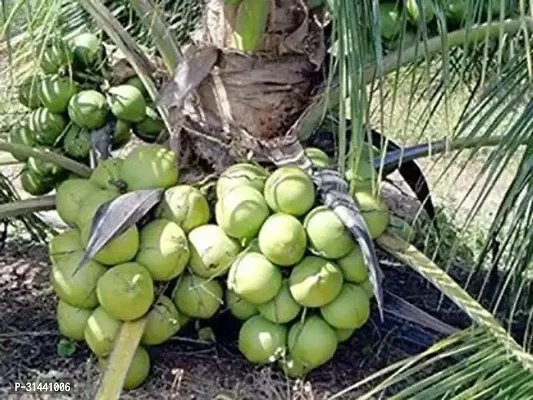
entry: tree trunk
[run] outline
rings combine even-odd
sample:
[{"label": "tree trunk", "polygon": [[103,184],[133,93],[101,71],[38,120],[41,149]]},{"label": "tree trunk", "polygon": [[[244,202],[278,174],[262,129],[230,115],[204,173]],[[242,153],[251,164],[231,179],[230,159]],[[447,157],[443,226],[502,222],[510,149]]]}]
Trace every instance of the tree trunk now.
[{"label": "tree trunk", "polygon": [[211,0],[206,5],[202,26],[194,37],[194,42],[185,52],[185,60],[177,69],[172,81],[166,84],[162,91],[162,100],[169,109],[172,123],[184,130],[179,139],[182,156],[188,154],[189,162],[197,156],[217,171],[235,162],[253,157],[260,159],[269,158],[269,150],[296,141],[295,135],[289,135],[290,128],[298,119],[321,83],[323,78],[324,40],[322,25],[324,13],[321,8],[309,10],[304,0],[271,0],[267,30],[256,52],[243,52],[230,48],[233,16],[220,0]]}]

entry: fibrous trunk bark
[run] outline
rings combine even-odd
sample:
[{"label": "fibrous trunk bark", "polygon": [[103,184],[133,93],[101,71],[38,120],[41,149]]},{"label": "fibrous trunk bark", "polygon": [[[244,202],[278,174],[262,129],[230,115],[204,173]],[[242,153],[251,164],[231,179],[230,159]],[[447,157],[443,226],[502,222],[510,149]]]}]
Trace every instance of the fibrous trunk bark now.
[{"label": "fibrous trunk bark", "polygon": [[176,128],[181,128],[180,147],[191,149],[193,154],[208,162],[217,171],[237,161],[253,157],[257,159],[272,159],[276,149],[298,140],[291,129],[309,103],[322,81],[323,73],[322,69],[325,49],[322,25],[324,13],[321,8],[309,9],[306,0],[271,0],[267,30],[257,50],[253,52],[244,52],[231,48],[233,15],[225,9],[223,0],[212,0],[207,2],[202,27],[194,37],[194,41],[185,51],[186,60],[177,69],[172,80],[163,87],[161,100],[169,110],[171,119]]}]

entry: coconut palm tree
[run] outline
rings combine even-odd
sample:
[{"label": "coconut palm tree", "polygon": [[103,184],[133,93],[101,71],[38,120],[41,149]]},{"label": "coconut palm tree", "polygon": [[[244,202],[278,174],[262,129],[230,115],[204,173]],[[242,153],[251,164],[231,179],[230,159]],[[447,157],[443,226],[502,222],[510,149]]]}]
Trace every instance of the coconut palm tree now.
[{"label": "coconut palm tree", "polygon": [[[468,154],[469,160],[488,147],[490,151],[471,190],[479,186],[477,197],[468,211],[466,225],[475,218],[505,167],[518,158],[518,168],[497,210],[479,258],[470,271],[491,277],[491,293],[475,292],[456,283],[448,273],[449,264],[437,265],[431,258],[391,231],[376,240],[379,247],[423,276],[469,315],[473,325],[438,342],[423,352],[377,372],[337,396],[356,390],[360,399],[383,395],[398,399],[477,398],[508,399],[533,398],[533,360],[530,337],[531,304],[530,289],[533,229],[531,217],[532,164],[530,31],[533,27],[530,5],[523,1],[491,0],[405,0],[384,17],[378,0],[230,0],[159,2],[151,0],[112,1],[92,0],[20,0],[8,7],[4,0],[6,47],[14,80],[28,71],[36,42],[60,31],[64,37],[86,29],[104,34],[107,42],[121,51],[132,73],[138,75],[155,101],[168,129],[158,140],[167,142],[179,152],[182,164],[187,165],[187,157],[199,158],[215,172],[239,160],[251,158],[276,163],[305,162],[301,146],[315,139],[317,130],[333,132],[336,171],[349,184],[348,193],[354,194],[364,167],[371,164],[370,178],[380,177],[426,155],[453,154],[452,160],[443,158],[438,162],[456,164],[460,154]],[[419,143],[412,147],[395,147],[382,131],[386,105],[395,109],[401,82],[411,81],[407,114],[419,109]],[[436,107],[450,107],[457,91],[466,89],[470,93],[460,118],[434,133],[428,130]],[[49,160],[84,177],[88,168],[66,158],[0,142],[0,150],[22,152]],[[0,207],[0,217],[13,217],[53,207],[52,197]],[[113,358],[127,365],[132,356],[130,341],[142,327],[142,321],[125,325]],[[125,374],[123,367],[104,380],[102,391],[115,397]],[[31,8],[31,18],[16,25],[12,22],[25,7]],[[361,394],[360,388],[372,383],[373,389]],[[416,94],[431,100],[424,106]]]}]

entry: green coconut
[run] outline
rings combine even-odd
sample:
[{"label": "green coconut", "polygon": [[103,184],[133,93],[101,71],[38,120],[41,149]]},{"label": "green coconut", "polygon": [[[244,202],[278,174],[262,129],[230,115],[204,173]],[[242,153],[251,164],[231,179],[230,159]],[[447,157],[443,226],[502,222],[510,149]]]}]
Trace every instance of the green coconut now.
[{"label": "green coconut", "polygon": [[42,52],[40,60],[40,66],[43,72],[47,74],[55,74],[63,68],[69,66],[71,61],[67,46],[64,42],[60,40],[56,40],[53,44],[47,46]]},{"label": "green coconut", "polygon": [[[34,133],[29,127],[26,120],[21,120],[16,124],[11,129],[8,134],[8,142],[12,144],[34,147],[37,145]],[[24,162],[29,158],[25,155],[17,152],[13,152],[12,156],[19,161]]]},{"label": "green coconut", "polygon": [[144,97],[148,97],[148,92],[140,77],[136,76],[135,76],[130,78],[125,82],[127,86],[128,85],[136,87],[142,93]]},{"label": "green coconut", "polygon": [[98,300],[100,304],[111,316],[124,321],[134,320],[146,314],[154,300],[154,284],[149,272],[143,265],[133,262],[116,265],[107,271],[98,281],[96,291]]},{"label": "green coconut", "polygon": [[33,196],[40,196],[48,193],[52,191],[56,183],[53,179],[36,174],[32,171],[26,168],[22,172],[20,176],[20,180],[22,189],[27,193]]},{"label": "green coconut", "polygon": [[264,191],[265,197],[268,204],[272,210],[296,216],[302,216],[312,207],[315,201],[315,191],[313,183],[311,179],[304,171],[297,167],[283,167],[276,170],[266,181]]},{"label": "green coconut", "polygon": [[354,242],[350,233],[343,223],[329,207],[325,206],[319,206],[310,211],[307,215],[304,221],[304,225],[307,235],[309,244],[312,252],[318,255],[326,258],[335,259],[340,258],[348,254],[354,246]]},{"label": "green coconut", "polygon": [[304,366],[314,368],[321,366],[331,359],[334,355],[338,345],[336,333],[332,327],[317,315],[312,315],[304,321],[295,323],[290,329],[288,335],[288,348],[293,357]]},{"label": "green coconut", "polygon": [[30,76],[25,78],[21,84],[18,89],[18,99],[21,104],[31,109],[35,109],[41,106],[40,91],[42,78],[38,76]]},{"label": "green coconut", "polygon": [[212,317],[219,309],[223,301],[223,290],[219,282],[213,279],[207,279],[191,274],[184,274],[180,279],[172,294],[172,298],[179,311],[193,318],[208,319]]},{"label": "green coconut", "polygon": [[108,94],[108,102],[112,113],[119,119],[135,123],[143,121],[146,116],[146,102],[140,90],[134,86],[128,85],[120,85],[109,89]]},{"label": "green coconut", "polygon": [[84,340],[84,331],[87,321],[92,314],[92,310],[74,307],[62,300],[59,299],[56,310],[56,318],[60,334],[70,339],[79,341]]},{"label": "green coconut", "polygon": [[85,90],[79,92],[70,99],[68,106],[68,114],[71,120],[76,124],[81,127],[92,130],[102,127],[105,123],[106,118],[108,111],[106,101],[104,95],[97,91],[93,90]]},{"label": "green coconut", "polygon": [[[128,262],[134,258],[139,248],[139,235],[137,227],[134,225],[123,233],[109,242],[100,250],[95,255],[93,259],[106,265],[114,265]],[[76,221],[77,226],[80,228],[82,242],[85,247],[88,243],[94,216],[100,206],[115,199],[119,194],[113,191],[97,190],[88,196],[81,204],[79,211],[79,215]]]},{"label": "green coconut", "polygon": [[133,131],[137,137],[141,139],[146,142],[152,143],[156,141],[160,134],[163,129],[165,129],[165,124],[157,111],[151,106],[146,107],[145,117],[142,121],[138,122],[133,125]]},{"label": "green coconut", "polygon": [[267,302],[274,298],[281,288],[282,280],[282,276],[280,270],[267,259],[264,255],[254,252],[248,252],[242,254],[231,266],[227,282],[228,288],[244,299],[253,304],[262,304]]},{"label": "green coconut", "polygon": [[84,250],[82,245],[80,233],[77,229],[69,229],[53,237],[48,244],[48,252],[50,260],[54,264],[59,264],[66,260],[67,261],[73,254]]},{"label": "green coconut", "polygon": [[[468,14],[469,4],[463,0],[447,0],[444,5],[444,10],[446,18],[449,23],[454,26],[459,26],[463,25],[466,20]],[[499,12],[499,0],[493,0],[493,5],[494,3],[498,4],[498,14]]]},{"label": "green coconut", "polygon": [[166,341],[176,334],[181,328],[179,319],[180,319],[179,313],[171,299],[166,296],[161,296],[157,301],[148,314],[146,320],[147,320],[145,329],[141,338],[141,343],[148,345],[157,345]]},{"label": "green coconut", "polygon": [[374,290],[371,282],[370,279],[367,279],[359,285],[364,290],[370,300],[371,299],[374,297]]},{"label": "green coconut", "polygon": [[59,298],[73,306],[83,308],[93,308],[98,305],[98,301],[95,290],[99,279],[107,270],[103,265],[95,261],[89,261],[85,264],[75,273],[74,273],[82,260],[84,252],[82,251],[72,253],[69,257],[65,257],[59,262],[52,266],[50,277],[51,284]]},{"label": "green coconut", "polygon": [[260,251],[272,262],[281,266],[288,266],[293,265],[301,260],[306,250],[307,244],[307,238],[305,230],[302,224],[294,217],[288,214],[276,213],[267,218],[260,230],[258,235]]},{"label": "green coconut", "polygon": [[315,167],[321,168],[325,168],[329,166],[329,157],[325,152],[318,148],[310,147],[304,149],[304,151],[306,155],[310,158]]},{"label": "green coconut", "polygon": [[120,171],[123,160],[118,158],[112,158],[101,161],[92,172],[89,181],[101,189],[115,191],[125,189],[126,184],[121,179]]},{"label": "green coconut", "polygon": [[354,333],[357,330],[355,329],[335,329],[335,331],[337,338],[338,343],[341,343],[346,341],[351,338],[351,337]]},{"label": "green coconut", "polygon": [[43,145],[54,146],[63,132],[67,125],[67,122],[63,115],[51,112],[46,108],[38,108],[31,113],[29,121],[29,128],[34,132],[36,141]]},{"label": "green coconut", "polygon": [[[145,347],[139,346],[136,350],[126,373],[123,385],[123,390],[132,390],[139,387],[148,378],[151,366],[149,354]],[[108,366],[108,359],[102,357],[98,359],[98,367],[102,375]]]},{"label": "green coconut", "polygon": [[386,229],[389,223],[389,210],[387,205],[379,197],[373,196],[369,191],[360,191],[355,193],[355,197],[360,207],[363,218],[369,230],[369,233],[372,239],[379,237]]},{"label": "green coconut", "polygon": [[264,189],[266,181],[269,175],[268,171],[262,167],[246,163],[239,163],[227,168],[220,176],[216,185],[216,190],[217,198],[221,198],[225,192],[235,187],[243,185],[250,186],[256,189],[262,193]]},{"label": "green coconut", "polygon": [[98,187],[86,179],[70,179],[63,182],[57,189],[55,199],[56,209],[61,219],[70,226],[75,226],[79,215],[79,209],[81,204],[89,195],[98,190]]},{"label": "green coconut", "polygon": [[343,287],[338,296],[331,302],[321,307],[320,312],[323,318],[332,326],[339,329],[355,329],[361,327],[368,320],[370,313],[370,305],[368,297],[365,290],[356,285],[346,283]]},{"label": "green coconut", "polygon": [[215,214],[217,223],[227,235],[239,239],[250,238],[256,236],[264,222],[270,214],[270,211],[263,195],[255,188],[248,186],[239,186],[225,192],[222,198],[220,198],[216,206]]},{"label": "green coconut", "polygon": [[168,281],[178,276],[185,269],[190,257],[190,252],[186,235],[179,225],[174,222],[163,219],[157,219],[152,221],[143,227],[140,233],[140,239],[139,250],[135,259],[139,263],[146,267],[155,281]]},{"label": "green coconut", "polygon": [[333,301],[341,291],[343,283],[343,278],[342,273],[339,268],[334,262],[315,256],[306,256],[302,261],[295,266],[291,272],[289,280],[291,295],[298,303],[305,307],[320,307]]},{"label": "green coconut", "polygon": [[[93,259],[105,265],[111,266],[127,262],[133,260],[139,248],[139,235],[138,228],[134,225],[128,229],[123,233],[109,242],[100,250],[94,255]],[[80,228],[83,245],[87,246],[91,232],[92,220],[81,224]]]},{"label": "green coconut", "polygon": [[261,316],[275,323],[282,324],[292,321],[293,319],[297,317],[301,310],[301,306],[294,300],[290,292],[288,279],[284,279],[280,289],[274,298],[267,302],[257,306],[258,310]]},{"label": "green coconut", "polygon": [[91,138],[91,134],[87,129],[81,128],[74,124],[71,124],[67,130],[63,140],[63,148],[68,156],[74,159],[81,160],[88,160],[92,146]]},{"label": "green coconut", "polygon": [[[426,24],[430,22],[435,16],[435,8],[432,0],[406,0],[405,3],[406,12],[408,17],[413,24],[418,24],[423,18],[423,23]],[[418,2],[421,2],[422,8],[419,7]]]},{"label": "green coconut", "polygon": [[79,90],[77,83],[68,77],[61,77],[56,75],[49,78],[44,79],[41,84],[40,94],[40,99],[43,106],[53,113],[62,113],[66,111],[70,100]]},{"label": "green coconut", "polygon": [[225,275],[230,265],[237,256],[241,249],[239,244],[234,240],[228,237],[220,227],[216,225],[209,224],[200,226],[192,230],[188,236],[191,251],[190,266],[193,272],[201,277],[208,278],[215,276]]},{"label": "green coconut", "polygon": [[359,245],[355,244],[351,251],[345,256],[341,258],[336,261],[342,272],[345,280],[349,282],[361,283],[368,278],[368,269],[365,263],[362,252]]},{"label": "green coconut", "polygon": [[121,325],[121,321],[113,317],[106,312],[104,308],[100,306],[93,311],[85,326],[84,333],[84,339],[90,350],[99,357],[103,357],[109,355],[113,349],[114,342],[119,332]]},{"label": "green coconut", "polygon": [[350,170],[347,171],[345,176],[347,180],[353,183],[355,190],[361,191],[366,190],[370,191],[374,189],[377,185],[376,181],[378,172],[374,168],[371,162],[367,153],[363,152],[361,156],[362,158],[359,163],[357,170],[355,174]]},{"label": "green coconut", "polygon": [[246,320],[252,316],[258,314],[258,310],[256,306],[244,299],[238,295],[232,290],[229,289],[225,291],[225,301],[232,315],[241,320]]},{"label": "green coconut", "polygon": [[[27,168],[35,175],[51,179],[57,179],[65,176],[66,171],[52,162],[44,161],[42,159],[31,156],[27,161]],[[50,149],[42,147],[38,149],[48,152],[53,153]]]},{"label": "green coconut", "polygon": [[304,376],[311,371],[312,368],[304,366],[304,365],[296,360],[290,355],[284,358],[279,360],[279,364],[282,370],[286,376],[293,379],[300,378]]},{"label": "green coconut", "polygon": [[193,229],[206,224],[210,218],[209,204],[203,194],[197,189],[189,185],[179,185],[166,190],[161,201],[156,210],[156,216],[174,221],[187,233]]},{"label": "green coconut", "polygon": [[70,46],[75,64],[84,67],[90,67],[96,64],[101,58],[103,54],[103,48],[100,39],[95,35],[91,33],[82,33],[73,38]]},{"label": "green coconut", "polygon": [[255,364],[265,364],[276,361],[281,355],[286,347],[287,335],[287,330],[285,326],[276,324],[260,316],[253,316],[242,325],[239,332],[238,343],[238,348],[248,361]]},{"label": "green coconut", "polygon": [[112,149],[115,150],[119,149],[123,147],[131,140],[132,136],[131,124],[127,121],[117,120],[114,130],[112,140]]},{"label": "green coconut", "polygon": [[381,36],[389,40],[391,40],[398,35],[402,26],[401,9],[399,3],[379,3],[380,17],[380,28]]},{"label": "green coconut", "polygon": [[121,178],[127,185],[129,191],[156,188],[168,188],[177,184],[179,173],[177,163],[177,158],[175,152],[160,145],[143,145],[135,148],[128,154],[121,165],[120,174]]}]

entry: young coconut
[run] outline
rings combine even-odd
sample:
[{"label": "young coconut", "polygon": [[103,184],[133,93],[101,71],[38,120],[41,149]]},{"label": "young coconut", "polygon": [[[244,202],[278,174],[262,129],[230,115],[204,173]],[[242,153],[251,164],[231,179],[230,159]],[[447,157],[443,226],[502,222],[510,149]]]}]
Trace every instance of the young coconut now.
[{"label": "young coconut", "polygon": [[305,154],[309,157],[315,167],[321,168],[325,168],[329,166],[329,158],[327,154],[323,151],[321,149],[312,147],[309,147],[304,150]]},{"label": "young coconut", "polygon": [[85,90],[79,92],[70,99],[68,106],[68,115],[73,122],[79,126],[91,130],[102,127],[105,123],[105,121],[108,111],[104,95],[94,90]]},{"label": "young coconut", "polygon": [[130,78],[126,81],[126,85],[134,86],[135,87],[140,90],[144,97],[148,97],[148,92],[144,84],[138,75]]},{"label": "young coconut", "polygon": [[208,203],[206,199],[200,191],[192,186],[188,185],[179,185],[166,190],[161,201],[156,210],[156,217],[171,220],[175,222],[187,233],[199,226],[207,224],[210,218],[210,212]]},{"label": "young coconut", "polygon": [[334,262],[315,256],[306,256],[302,261],[295,266],[291,272],[289,280],[290,286],[290,292],[293,298],[300,304],[305,307],[320,307],[331,302],[337,297],[341,290],[343,283],[343,278],[342,273]]},{"label": "young coconut", "polygon": [[371,299],[374,297],[374,290],[371,282],[369,281],[371,280],[367,278],[366,280],[359,285],[365,292],[370,300]]},{"label": "young coconut", "polygon": [[145,329],[141,338],[141,343],[148,345],[157,345],[162,343],[169,339],[181,329],[179,313],[171,299],[166,296],[161,296],[157,301],[150,311],[147,316],[147,321]]},{"label": "young coconut", "polygon": [[145,118],[141,121],[133,125],[133,131],[135,135],[144,141],[151,143],[156,141],[162,130],[165,129],[165,125],[157,110],[147,105],[145,114],[146,114]]},{"label": "young coconut", "polygon": [[207,279],[191,274],[184,274],[181,277],[172,294],[172,298],[179,311],[191,317],[205,319],[211,318],[218,310],[223,302],[223,290],[219,282],[213,279]]},{"label": "young coconut", "polygon": [[[60,167],[53,163],[44,161],[40,159],[31,156],[29,157],[26,165],[27,169],[31,171],[34,175],[56,181],[66,176],[66,171]],[[52,153],[53,151],[47,148],[39,148],[42,150]]]},{"label": "young coconut", "polygon": [[304,171],[297,167],[281,167],[274,172],[266,181],[264,192],[266,200],[271,209],[275,211],[296,216],[302,216],[312,207],[315,201],[315,192],[314,185],[310,177]]},{"label": "young coconut", "polygon": [[333,328],[318,315],[311,315],[302,322],[295,323],[290,329],[288,335],[288,348],[291,355],[299,362],[306,367],[315,368],[324,364],[334,356],[338,344],[336,334]]},{"label": "young coconut", "polygon": [[47,74],[55,74],[64,67],[68,67],[71,62],[70,57],[66,44],[61,40],[55,40],[54,43],[49,44],[46,48],[42,49],[42,55],[39,48],[38,52],[41,56],[40,61],[40,66],[43,72]]},{"label": "young coconut", "polygon": [[[433,0],[406,0],[405,5],[408,17],[413,24],[416,25],[420,22],[424,24],[429,23],[435,16],[435,8],[433,4]],[[418,2],[422,3],[422,7],[419,7]]]},{"label": "young coconut", "polygon": [[119,191],[124,191],[126,185],[120,178],[120,170],[123,160],[118,158],[111,158],[100,162],[92,172],[89,181],[104,190]]},{"label": "young coconut", "polygon": [[321,307],[320,312],[323,318],[332,326],[339,329],[356,329],[362,326],[368,320],[370,313],[370,305],[368,297],[365,291],[357,285],[346,283],[343,287],[338,296],[331,302]]},{"label": "young coconut", "polygon": [[58,264],[70,258],[74,253],[84,251],[80,234],[77,229],[69,229],[53,237],[48,244],[49,256],[52,264]]},{"label": "young coconut", "polygon": [[359,245],[355,244],[351,251],[345,256],[335,261],[343,273],[344,279],[349,282],[360,283],[364,282],[368,277],[368,268],[366,265]]},{"label": "young coconut", "polygon": [[[127,371],[123,386],[123,390],[131,390],[139,387],[148,378],[151,366],[149,354],[145,348],[140,345],[136,350]],[[98,366],[101,374],[104,373],[108,363],[108,359],[102,357],[98,359]]]},{"label": "young coconut", "polygon": [[38,108],[31,113],[28,123],[29,127],[35,135],[35,138],[38,143],[47,146],[54,146],[67,125],[67,121],[62,114],[53,113],[46,108]]},{"label": "young coconut", "polygon": [[140,235],[140,240],[139,251],[135,259],[139,263],[146,267],[155,281],[168,281],[178,276],[184,269],[190,257],[190,252],[186,235],[179,225],[172,221],[161,219],[157,219],[152,221],[142,228]]},{"label": "young coconut", "polygon": [[227,282],[228,288],[244,299],[253,304],[261,304],[269,301],[274,298],[281,288],[282,278],[280,270],[263,255],[255,252],[249,252],[241,255],[231,266],[229,273]]},{"label": "young coconut", "polygon": [[156,188],[167,188],[176,185],[179,177],[176,154],[171,150],[159,145],[143,145],[135,148],[126,156],[121,165],[120,172],[121,179],[126,183],[129,191]]},{"label": "young coconut", "polygon": [[63,113],[67,110],[70,99],[80,90],[77,83],[68,77],[53,76],[53,77],[43,79],[39,93],[42,105],[50,111],[54,113]]},{"label": "young coconut", "polygon": [[310,211],[307,215],[304,221],[304,225],[312,252],[322,257],[333,259],[338,259],[348,254],[355,244],[350,233],[343,223],[329,207],[325,206],[319,206]]},{"label": "young coconut", "polygon": [[74,124],[72,124],[67,130],[64,137],[63,142],[63,148],[66,154],[72,158],[78,160],[88,160],[92,146],[91,137],[91,133],[85,129],[81,128]]},{"label": "young coconut", "polygon": [[87,322],[93,311],[89,309],[85,309],[72,306],[60,299],[57,304],[56,313],[56,318],[58,325],[58,329],[61,334],[62,335],[73,340],[79,341],[84,340],[84,330]]},{"label": "young coconut", "polygon": [[132,136],[132,132],[130,123],[126,121],[117,120],[115,126],[112,139],[112,150],[116,150],[123,147],[131,140]]},{"label": "young coconut", "polygon": [[386,229],[389,223],[389,210],[387,205],[378,197],[373,196],[369,191],[360,191],[355,193],[355,197],[360,207],[363,218],[364,219],[369,230],[370,237],[374,239],[380,236]]},{"label": "young coconut", "polygon": [[115,339],[121,326],[121,321],[113,317],[106,312],[104,308],[100,306],[94,310],[88,319],[84,331],[84,337],[85,341],[92,352],[99,357],[103,357],[109,355],[112,351]]},{"label": "young coconut", "polygon": [[290,378],[295,379],[300,378],[304,376],[312,370],[312,368],[304,366],[304,365],[295,359],[290,354],[284,358],[279,360],[278,362],[284,374]]},{"label": "young coconut", "polygon": [[[23,119],[16,123],[11,129],[8,134],[8,142],[12,144],[24,145],[26,146],[35,147],[37,144],[34,132],[29,128],[28,119]],[[13,152],[12,156],[19,161],[24,162],[29,158],[25,155],[17,152]]]},{"label": "young coconut", "polygon": [[277,324],[283,324],[291,321],[298,316],[301,310],[301,306],[293,299],[290,292],[288,279],[284,279],[282,282],[282,286],[274,298],[263,304],[257,306],[258,309],[261,316]]},{"label": "young coconut", "polygon": [[108,103],[112,113],[119,119],[130,122],[140,122],[144,120],[146,116],[146,102],[140,90],[134,86],[126,85],[120,85],[109,89],[108,94]]},{"label": "young coconut", "polygon": [[89,33],[83,33],[74,37],[70,46],[73,56],[73,61],[78,65],[86,68],[91,67],[99,61],[103,54],[103,48],[101,42],[96,35]]},{"label": "young coconut", "polygon": [[258,314],[258,310],[256,306],[236,294],[233,290],[227,289],[225,292],[225,301],[232,315],[241,320],[246,320],[252,316]]},{"label": "young coconut", "polygon": [[337,338],[338,343],[341,343],[346,341],[351,338],[351,336],[355,333],[356,329],[335,329],[335,331]]},{"label": "young coconut", "polygon": [[400,4],[396,3],[379,3],[380,17],[380,28],[381,36],[388,40],[394,39],[399,33],[402,26],[401,9]]},{"label": "young coconut", "polygon": [[56,183],[55,179],[37,174],[28,168],[24,168],[20,176],[20,180],[22,189],[27,193],[33,196],[40,196],[48,193],[52,191]]},{"label": "young coconut", "polygon": [[290,266],[295,264],[301,260],[306,250],[307,244],[307,236],[303,225],[294,217],[288,214],[276,213],[267,218],[259,232],[258,238],[261,251],[269,260],[278,265],[283,266]]},{"label": "young coconut", "polygon": [[225,192],[235,187],[243,185],[252,187],[263,193],[266,181],[269,175],[268,171],[262,167],[251,164],[243,163],[233,165],[225,170],[220,176],[216,185],[216,190],[217,198],[219,199],[223,196]]},{"label": "young coconut", "polygon": [[89,195],[98,190],[98,187],[93,184],[88,180],[84,179],[70,179],[65,181],[57,188],[55,197],[56,209],[61,219],[70,226],[75,226],[80,210],[80,205]]},{"label": "young coconut", "polygon": [[[139,233],[137,227],[134,225],[123,233],[109,242],[103,248],[97,252],[93,258],[94,260],[106,265],[117,265],[132,260],[135,256],[139,247]],[[114,199],[118,196],[118,192],[99,190],[90,195],[82,202],[77,221],[77,225],[80,229],[82,242],[86,247],[89,239],[94,216],[101,205]]]},{"label": "young coconut", "polygon": [[270,214],[268,206],[262,194],[255,188],[248,186],[239,186],[225,192],[224,196],[217,201],[215,213],[217,223],[227,235],[239,239],[250,238],[256,236],[264,222]]},{"label": "young coconut", "polygon": [[96,289],[97,298],[100,304],[111,316],[124,321],[134,320],[141,317],[148,311],[154,300],[154,284],[149,272],[145,267],[138,263],[132,262],[115,266],[107,271],[98,281]]},{"label": "young coconut", "polygon": [[239,244],[234,240],[228,237],[219,226],[210,224],[197,227],[190,232],[188,236],[191,254],[190,261],[190,266],[193,272],[199,276],[206,278],[225,275],[230,265],[237,256],[241,249]]},{"label": "young coconut", "polygon": [[248,361],[255,364],[266,364],[274,361],[279,358],[285,349],[287,338],[287,330],[285,326],[276,324],[260,316],[253,316],[244,323],[239,331],[238,344],[238,348]]},{"label": "young coconut", "polygon": [[58,297],[73,306],[83,308],[93,308],[98,305],[98,301],[95,290],[97,286],[97,283],[107,270],[104,266],[94,261],[89,261],[85,264],[74,274],[74,272],[83,258],[84,252],[78,251],[61,259],[59,263],[53,265],[51,270],[50,281],[53,288]]},{"label": "young coconut", "polygon": [[30,76],[25,78],[19,87],[18,92],[18,99],[21,104],[31,109],[35,109],[41,106],[40,94],[41,84],[42,78],[38,76]]}]

